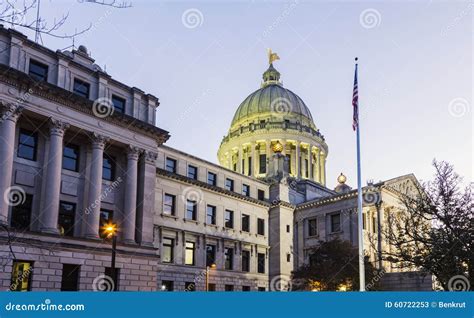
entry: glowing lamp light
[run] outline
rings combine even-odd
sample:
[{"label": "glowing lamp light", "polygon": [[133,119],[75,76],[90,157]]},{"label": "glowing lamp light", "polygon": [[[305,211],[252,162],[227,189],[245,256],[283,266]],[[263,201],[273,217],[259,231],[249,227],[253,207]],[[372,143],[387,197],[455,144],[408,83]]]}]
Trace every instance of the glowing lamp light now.
[{"label": "glowing lamp light", "polygon": [[102,229],[104,233],[108,238],[112,237],[116,234],[117,230],[117,225],[114,223],[108,223],[103,226]]}]

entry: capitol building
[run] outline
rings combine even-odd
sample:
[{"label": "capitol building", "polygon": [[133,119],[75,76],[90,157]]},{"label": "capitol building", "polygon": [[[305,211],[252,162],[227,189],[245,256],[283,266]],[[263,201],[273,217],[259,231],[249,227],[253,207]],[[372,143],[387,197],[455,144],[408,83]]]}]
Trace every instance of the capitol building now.
[{"label": "capitol building", "polygon": [[[243,98],[217,151],[218,165],[165,145],[170,134],[155,125],[161,106],[158,97],[118,81],[98,66],[84,46],[68,51],[52,50],[36,43],[17,31],[0,26],[0,160],[2,167],[0,178],[0,286],[6,290],[37,291],[115,290],[126,291],[290,291],[292,271],[310,262],[310,251],[323,241],[339,238],[357,246],[357,191],[351,188],[343,174],[339,175],[337,188],[326,187],[326,171],[330,165],[329,147],[310,111],[311,105],[281,83],[281,76],[270,59],[258,89],[259,79],[242,79],[256,82],[257,90]],[[407,275],[381,259],[380,251],[391,248],[380,237],[388,215],[400,206],[399,194],[418,182],[411,174],[368,185],[364,189],[364,235],[374,237],[376,245],[365,240],[364,252],[374,267],[384,271],[382,287],[387,290],[430,290],[431,280]],[[111,260],[112,243],[104,234],[104,225],[116,224],[115,265]]]}]

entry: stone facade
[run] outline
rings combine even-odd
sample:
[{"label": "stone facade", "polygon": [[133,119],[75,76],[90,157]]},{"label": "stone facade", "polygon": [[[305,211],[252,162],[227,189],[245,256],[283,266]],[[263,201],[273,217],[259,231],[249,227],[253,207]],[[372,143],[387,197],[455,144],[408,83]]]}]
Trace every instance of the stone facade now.
[{"label": "stone facade", "polygon": [[[290,120],[290,130],[267,129],[263,137],[247,132],[239,139],[225,140],[219,153],[220,166],[164,145],[170,134],[154,125],[159,102],[156,97],[117,81],[97,66],[84,47],[69,51],[52,51],[31,41],[21,33],[0,27],[0,160],[2,167],[0,178],[0,286],[5,289],[44,290],[99,290],[150,291],[230,290],[240,291],[287,290],[293,270],[308,262],[308,251],[321,241],[339,237],[357,244],[356,191],[335,191],[325,187],[325,177],[327,146],[302,104],[300,112],[305,112],[311,131],[306,131]],[[384,225],[384,215],[398,205],[395,187],[408,186],[417,180],[412,176],[404,176],[363,189],[366,194],[376,194],[376,201],[366,200],[364,205],[367,235]],[[113,223],[118,226],[115,271],[111,267],[112,240],[101,235],[104,225]],[[390,273],[396,270],[379,261],[377,249],[391,248],[380,242],[377,248],[367,245],[365,249],[376,266]],[[265,174],[259,173],[256,150],[266,154]],[[308,221],[317,219],[317,231],[308,235]],[[425,288],[426,284],[415,284],[408,288]],[[232,151],[232,164],[225,157]],[[251,124],[241,117],[237,123]],[[248,148],[246,137],[254,146]]]}]

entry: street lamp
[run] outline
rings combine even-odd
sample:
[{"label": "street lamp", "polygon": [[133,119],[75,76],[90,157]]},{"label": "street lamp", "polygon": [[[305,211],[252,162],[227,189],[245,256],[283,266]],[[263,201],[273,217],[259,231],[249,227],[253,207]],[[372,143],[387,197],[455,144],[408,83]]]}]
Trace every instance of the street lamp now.
[{"label": "street lamp", "polygon": [[206,266],[206,291],[209,291],[209,277],[210,271],[211,269],[215,269],[216,268],[216,264],[214,263],[209,266]]},{"label": "street lamp", "polygon": [[116,256],[117,230],[117,226],[115,223],[109,222],[102,227],[102,229],[104,233],[108,239],[112,238],[112,245],[111,266],[111,275],[114,282],[114,286],[113,288],[115,292],[117,284],[116,275],[115,264]]}]

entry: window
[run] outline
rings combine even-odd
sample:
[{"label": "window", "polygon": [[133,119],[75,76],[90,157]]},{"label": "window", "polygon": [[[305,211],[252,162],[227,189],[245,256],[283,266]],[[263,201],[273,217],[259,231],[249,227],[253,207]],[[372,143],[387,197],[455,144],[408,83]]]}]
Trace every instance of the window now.
[{"label": "window", "polygon": [[265,273],[265,254],[261,253],[257,253],[258,273]]},{"label": "window", "polygon": [[73,88],[73,92],[85,98],[89,98],[90,86],[90,84],[76,78],[74,79]]},{"label": "window", "polygon": [[64,146],[63,153],[62,164],[62,168],[68,170],[77,172],[79,167],[79,146],[69,144]]},{"label": "window", "polygon": [[292,171],[291,156],[292,155],[288,154],[286,156],[288,164],[289,174],[290,174],[294,173]]},{"label": "window", "polygon": [[309,220],[308,221],[308,236],[316,236],[318,235],[317,226],[317,219],[311,219]]},{"label": "window", "polygon": [[115,179],[115,159],[112,157],[105,154],[104,153],[103,160],[103,173],[102,178],[103,180],[112,181]]},{"label": "window", "polygon": [[257,233],[260,235],[265,235],[265,223],[264,219],[258,218],[257,223]]},{"label": "window", "polygon": [[188,167],[188,178],[192,179],[197,180],[198,176],[198,168],[194,166],[190,165]]},{"label": "window", "polygon": [[249,157],[248,160],[248,175],[251,176],[252,174],[252,157]]},{"label": "window", "polygon": [[248,196],[246,197],[250,197],[250,186],[246,184],[243,184],[242,187],[242,191],[243,195]]},{"label": "window", "polygon": [[263,200],[261,201],[265,200],[265,194],[264,190],[258,189],[258,200]]},{"label": "window", "polygon": [[25,261],[13,261],[11,281],[10,288],[11,291],[31,291],[31,279],[33,268],[33,263]]},{"label": "window", "polygon": [[[25,198],[23,203],[12,207],[11,226],[16,229],[21,230],[29,230],[31,218],[33,196],[29,194],[25,194]],[[14,196],[16,195],[20,196],[20,193],[16,194],[13,190],[10,195]],[[19,200],[21,203],[21,197],[16,198],[14,197],[15,201]]]},{"label": "window", "polygon": [[[100,211],[100,225],[101,227],[105,225],[106,224],[111,223],[113,220],[113,212],[112,210],[102,209]],[[99,230],[100,237],[105,238],[106,236],[105,232],[104,234],[101,228]]]},{"label": "window", "polygon": [[166,158],[166,171],[173,173],[176,173],[176,160],[170,158]]},{"label": "window", "polygon": [[214,245],[206,245],[206,266],[210,266],[215,265],[216,261],[216,246]]},{"label": "window", "polygon": [[234,191],[234,181],[231,179],[227,178],[225,184],[225,188],[229,191]]},{"label": "window", "polygon": [[305,174],[306,178],[309,178],[309,172],[310,168],[309,163],[307,159],[304,160],[306,169]]},{"label": "window", "polygon": [[262,174],[266,173],[266,160],[267,162],[266,154],[260,154],[259,159],[259,173]]},{"label": "window", "polygon": [[377,223],[376,218],[374,215],[372,218],[372,231],[373,233],[377,233]]},{"label": "window", "polygon": [[227,246],[224,250],[225,260],[225,269],[228,270],[232,270],[233,268],[233,248],[227,248]]},{"label": "window", "polygon": [[213,284],[209,283],[208,286],[208,291],[216,291],[216,284]]},{"label": "window", "polygon": [[340,225],[340,214],[334,214],[332,215],[331,216],[331,232],[339,232],[341,230]]},{"label": "window", "polygon": [[216,223],[216,207],[214,206],[209,205],[207,206],[206,215],[206,224],[210,224],[215,225]]},{"label": "window", "polygon": [[173,281],[164,280],[163,282],[162,280],[161,291],[173,291],[174,289],[174,285]]},{"label": "window", "polygon": [[125,112],[125,108],[126,100],[123,98],[119,97],[115,95],[112,95],[112,103],[115,111],[119,113],[123,113]]},{"label": "window", "polygon": [[264,287],[258,287],[257,291],[258,290],[260,292],[265,292],[266,290],[266,288]]},{"label": "window", "polygon": [[29,68],[29,76],[33,79],[37,81],[42,81],[46,82],[48,77],[48,66],[35,60],[30,59]]},{"label": "window", "polygon": [[62,270],[61,291],[77,291],[79,290],[78,285],[79,279],[80,265],[70,264],[63,264]]},{"label": "window", "polygon": [[215,173],[209,172],[208,171],[207,183],[211,185],[216,186],[217,184],[217,177]]},{"label": "window", "polygon": [[196,290],[196,286],[194,282],[185,282],[185,290],[183,291],[194,292]]},{"label": "window", "polygon": [[242,286],[242,291],[251,291],[251,287],[249,286]]},{"label": "window", "polygon": [[225,210],[225,224],[224,224],[226,228],[233,228],[233,216],[234,212],[230,210]]},{"label": "window", "polygon": [[188,220],[196,220],[197,208],[197,202],[192,200],[187,200],[186,203],[186,214],[185,218]]},{"label": "window", "polygon": [[290,233],[290,225],[287,225],[286,228],[287,233]]},{"label": "window", "polygon": [[242,214],[241,227],[242,225],[242,231],[249,232],[250,232],[250,216],[245,214]]},{"label": "window", "polygon": [[163,242],[162,253],[161,257],[163,263],[173,263],[174,259],[174,239],[168,238],[163,238]]},{"label": "window", "polygon": [[114,291],[118,291],[119,289],[119,284],[120,270],[119,268],[115,268],[113,272],[112,269],[113,268],[107,267],[106,266],[104,274],[112,279],[114,283],[113,288]]},{"label": "window", "polygon": [[232,285],[225,285],[225,291],[234,291],[234,286]]},{"label": "window", "polygon": [[185,265],[195,265],[195,243],[193,242],[186,242],[185,249]]},{"label": "window", "polygon": [[61,201],[59,206],[58,225],[59,230],[61,235],[73,237],[74,233],[74,227],[75,213],[76,205],[73,203],[65,202]]},{"label": "window", "polygon": [[287,253],[287,262],[291,262],[291,254],[289,253]]},{"label": "window", "polygon": [[247,272],[251,271],[250,270],[250,252],[246,250],[243,250],[242,253],[242,271]]},{"label": "window", "polygon": [[37,134],[26,130],[21,129],[19,135],[17,154],[18,157],[34,161],[36,161],[37,145]]},{"label": "window", "polygon": [[168,194],[165,193],[164,197],[163,208],[163,214],[170,215],[175,215],[175,210],[176,198],[174,195]]},{"label": "window", "polygon": [[362,215],[363,227],[364,231],[366,228],[366,213],[364,213]]}]

